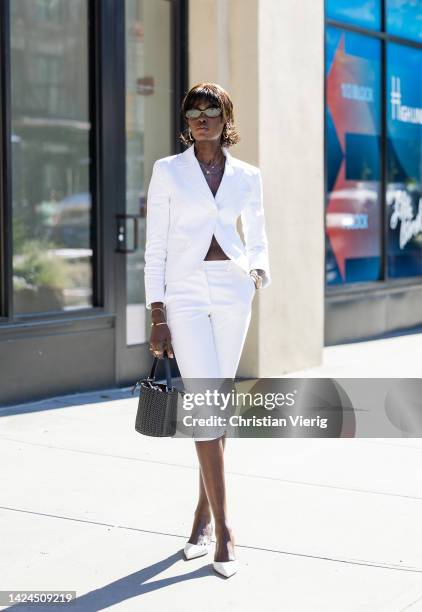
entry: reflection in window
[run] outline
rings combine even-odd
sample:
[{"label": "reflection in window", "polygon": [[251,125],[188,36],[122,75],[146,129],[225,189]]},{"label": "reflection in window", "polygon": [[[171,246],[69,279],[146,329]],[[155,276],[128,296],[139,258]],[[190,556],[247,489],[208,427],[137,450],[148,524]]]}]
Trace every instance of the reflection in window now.
[{"label": "reflection in window", "polygon": [[17,314],[56,310],[67,310],[92,306],[92,253],[90,240],[91,202],[89,179],[90,156],[89,147],[88,60],[87,18],[88,0],[20,0],[11,2],[11,95],[12,131],[13,270],[14,307]]},{"label": "reflection in window", "polygon": [[381,0],[325,0],[325,5],[326,17],[330,18],[375,30],[380,30],[381,26]]},{"label": "reflection in window", "polygon": [[386,10],[387,32],[394,35],[399,36],[417,41],[422,43],[422,4],[421,0],[386,0]]},{"label": "reflection in window", "polygon": [[388,135],[387,158],[387,192],[386,196],[388,231],[388,274],[392,277],[408,277],[422,274],[422,54],[420,50],[389,43],[387,47],[387,129]]},{"label": "reflection in window", "polygon": [[[145,204],[147,187],[155,160],[171,154],[176,135],[171,132],[171,120],[172,88],[171,81],[171,3],[166,0],[126,0],[125,7],[126,27],[126,214],[140,215],[138,250],[126,256],[127,306],[126,310],[127,334],[126,341],[128,345],[146,342],[145,295],[143,269],[144,265],[145,229]],[[128,235],[129,246],[133,244],[133,237]]]},{"label": "reflection in window", "polygon": [[64,9],[63,2],[60,0],[31,0],[30,4],[30,8],[32,8],[32,17],[34,21],[53,21],[59,24],[61,19],[66,18],[66,15],[63,9]]},{"label": "reflection in window", "polygon": [[326,285],[333,285],[361,281],[379,280],[381,273],[380,167],[380,41],[357,34],[348,33],[336,28],[326,28],[326,100],[327,193],[326,216]]}]

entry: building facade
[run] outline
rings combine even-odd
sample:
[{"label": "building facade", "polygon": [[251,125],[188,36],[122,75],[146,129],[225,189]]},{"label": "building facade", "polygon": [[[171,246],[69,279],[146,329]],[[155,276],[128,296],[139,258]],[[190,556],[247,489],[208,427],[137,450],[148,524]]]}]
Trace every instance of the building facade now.
[{"label": "building facade", "polygon": [[331,342],[375,336],[398,330],[421,326],[422,320],[422,6],[421,0],[355,0],[326,0],[325,54],[326,110],[325,116],[326,168],[326,341]]},{"label": "building facade", "polygon": [[217,81],[231,93],[241,140],[232,154],[261,167],[273,283],[254,298],[253,316],[238,376],[274,376],[319,364],[323,345],[369,337],[421,325],[422,211],[419,206],[421,183],[421,55],[422,51],[421,0],[326,0],[215,0],[5,0],[0,7],[1,88],[0,251],[0,406],[59,394],[131,384],[150,369],[151,357],[148,347],[150,320],[145,307],[143,267],[147,186],[155,159],[184,150],[177,136],[183,125],[179,111],[181,99],[189,87],[200,81]]},{"label": "building facade", "polygon": [[185,2],[177,0],[71,0],[8,0],[0,4],[1,44],[1,143],[2,149],[0,218],[0,405],[60,394],[131,383],[151,367],[147,341],[148,325],[144,306],[143,251],[145,236],[145,189],[154,159],[179,150],[175,134],[180,126],[176,105],[187,85]]}]

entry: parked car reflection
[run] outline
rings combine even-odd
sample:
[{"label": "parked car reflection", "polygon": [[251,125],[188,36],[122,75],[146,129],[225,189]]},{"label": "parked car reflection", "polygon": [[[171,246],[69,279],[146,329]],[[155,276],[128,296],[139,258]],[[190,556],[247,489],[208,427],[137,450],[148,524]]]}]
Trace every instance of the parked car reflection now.
[{"label": "parked car reflection", "polygon": [[52,218],[51,239],[59,246],[72,248],[90,248],[91,211],[92,207],[90,193],[84,192],[69,195],[57,203]]}]

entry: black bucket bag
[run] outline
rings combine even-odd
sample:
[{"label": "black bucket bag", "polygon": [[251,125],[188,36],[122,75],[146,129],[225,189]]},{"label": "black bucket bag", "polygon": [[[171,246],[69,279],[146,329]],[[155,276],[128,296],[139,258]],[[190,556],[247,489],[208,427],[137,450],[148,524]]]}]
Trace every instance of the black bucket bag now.
[{"label": "black bucket bag", "polygon": [[178,391],[172,384],[169,360],[166,349],[163,354],[166,377],[166,384],[157,383],[155,380],[155,375],[159,357],[154,357],[150,375],[145,379],[141,379],[136,382],[132,389],[132,396],[139,385],[140,393],[138,406],[135,423],[135,427],[136,431],[146,436],[163,437],[172,437],[176,434],[177,420]]}]

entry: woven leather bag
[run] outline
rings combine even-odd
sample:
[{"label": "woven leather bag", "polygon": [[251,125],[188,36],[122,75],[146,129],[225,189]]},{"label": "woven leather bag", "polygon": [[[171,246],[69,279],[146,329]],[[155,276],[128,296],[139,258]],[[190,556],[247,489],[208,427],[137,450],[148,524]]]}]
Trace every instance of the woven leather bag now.
[{"label": "woven leather bag", "polygon": [[166,375],[166,384],[157,383],[154,379],[159,357],[154,358],[150,374],[147,379],[141,379],[136,382],[132,389],[132,396],[137,387],[140,386],[140,393],[138,406],[135,423],[135,430],[140,433],[147,436],[162,437],[172,437],[176,434],[177,417],[178,390],[174,388],[172,384],[170,366],[167,351],[164,351],[163,355]]}]

